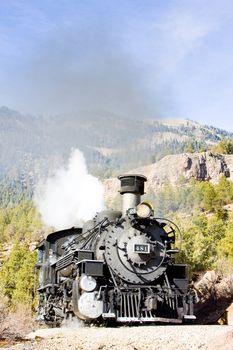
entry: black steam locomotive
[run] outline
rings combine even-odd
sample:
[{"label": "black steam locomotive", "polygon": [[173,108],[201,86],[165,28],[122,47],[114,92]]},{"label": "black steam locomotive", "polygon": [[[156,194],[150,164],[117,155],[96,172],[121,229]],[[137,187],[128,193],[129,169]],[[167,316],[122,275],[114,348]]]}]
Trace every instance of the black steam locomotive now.
[{"label": "black steam locomotive", "polygon": [[169,220],[156,219],[153,215],[153,209],[147,202],[141,202],[141,197],[144,193],[144,182],[148,179],[141,175],[125,175],[119,177],[121,184],[120,192],[123,197],[123,211],[106,210],[99,213],[91,220],[85,223],[83,228],[73,228],[51,233],[38,246],[39,289],[38,320],[42,320],[51,325],[59,325],[63,319],[74,316],[85,321],[99,322],[110,321],[126,323],[141,322],[181,323],[185,320],[195,319],[193,312],[193,307],[195,296],[193,290],[188,287],[188,270],[186,264],[175,264],[173,256],[177,251],[174,247],[176,226]]}]

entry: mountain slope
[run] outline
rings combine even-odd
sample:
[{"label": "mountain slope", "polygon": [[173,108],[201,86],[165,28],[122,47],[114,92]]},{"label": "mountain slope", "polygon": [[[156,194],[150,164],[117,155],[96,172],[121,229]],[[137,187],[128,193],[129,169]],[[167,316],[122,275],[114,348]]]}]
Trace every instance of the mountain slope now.
[{"label": "mountain slope", "polygon": [[89,168],[93,173],[102,176],[114,169],[125,171],[144,164],[149,164],[160,159],[165,155],[183,152],[189,143],[192,143],[194,150],[205,149],[208,144],[216,143],[223,137],[233,137],[231,133],[215,128],[206,126],[187,120],[172,121],[166,120],[150,120],[124,119],[107,112],[79,112],[72,114],[52,116],[36,116],[24,115],[3,106],[0,110],[0,178],[20,179],[33,182],[42,176],[46,176],[51,170],[64,162],[70,154],[71,148],[79,148],[84,154]]}]

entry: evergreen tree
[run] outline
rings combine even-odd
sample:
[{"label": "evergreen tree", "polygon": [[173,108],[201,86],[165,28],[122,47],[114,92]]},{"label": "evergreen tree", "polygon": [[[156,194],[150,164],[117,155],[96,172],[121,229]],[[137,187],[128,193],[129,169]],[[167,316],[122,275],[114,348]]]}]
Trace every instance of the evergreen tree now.
[{"label": "evergreen tree", "polygon": [[231,221],[229,221],[226,227],[225,235],[223,237],[219,242],[218,247],[219,256],[222,257],[223,257],[231,264],[233,264],[233,218],[232,216]]},{"label": "evergreen tree", "polygon": [[16,242],[13,247],[11,251],[10,255],[7,260],[3,263],[3,267],[0,271],[0,283],[4,288],[5,294],[9,300],[10,303],[12,299],[12,296],[16,287],[16,277],[24,262],[26,258],[28,251],[28,249],[23,245],[18,242]]},{"label": "evergreen tree", "polygon": [[2,243],[16,239],[19,240],[24,240],[39,239],[42,229],[42,225],[40,217],[38,212],[31,201],[23,201],[16,206],[11,208],[6,208],[0,209],[0,243]]},{"label": "evergreen tree", "polygon": [[233,140],[231,139],[229,140],[223,139],[215,146],[211,148],[211,151],[214,152],[224,154],[233,154]]},{"label": "evergreen tree", "polygon": [[16,242],[13,247],[11,251],[10,255],[3,264],[2,268],[0,271],[0,282],[1,290],[4,291],[4,295],[7,297],[9,305],[15,307],[19,304],[23,304],[28,305],[31,307],[33,306],[33,302],[34,272],[34,268],[36,260],[36,253],[29,250],[27,246],[21,243]]},{"label": "evergreen tree", "polygon": [[219,181],[219,182],[216,186],[217,197],[218,201],[218,206],[222,206],[232,202],[233,200],[233,183],[229,181],[226,177],[222,176]]},{"label": "evergreen tree", "polygon": [[34,291],[34,272],[37,256],[36,252],[32,252],[28,251],[22,264],[16,276],[15,287],[15,288],[12,294],[12,305],[15,306],[18,304],[26,304],[30,306],[33,306]]},{"label": "evergreen tree", "polygon": [[216,205],[216,192],[214,187],[215,186],[208,182],[204,183],[202,183],[203,197],[203,207],[205,211],[214,211],[214,209]]}]

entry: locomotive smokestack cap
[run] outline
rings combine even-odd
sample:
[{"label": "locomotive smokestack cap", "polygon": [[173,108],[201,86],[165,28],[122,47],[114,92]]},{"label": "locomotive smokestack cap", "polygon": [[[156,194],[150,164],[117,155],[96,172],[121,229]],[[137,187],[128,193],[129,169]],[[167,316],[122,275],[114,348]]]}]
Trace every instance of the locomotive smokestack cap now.
[{"label": "locomotive smokestack cap", "polygon": [[148,180],[145,176],[137,174],[129,174],[125,175],[121,175],[117,177],[121,182],[120,194],[123,195],[123,203],[122,214],[126,216],[128,209],[132,208],[136,208],[136,207],[140,202],[141,195],[145,194],[144,193],[144,183]]},{"label": "locomotive smokestack cap", "polygon": [[121,182],[121,186],[120,191],[121,194],[128,193],[133,193],[141,195],[145,194],[144,193],[144,184],[147,180],[147,178],[145,176],[137,174],[125,174],[127,175],[122,175],[118,176],[118,178]]}]

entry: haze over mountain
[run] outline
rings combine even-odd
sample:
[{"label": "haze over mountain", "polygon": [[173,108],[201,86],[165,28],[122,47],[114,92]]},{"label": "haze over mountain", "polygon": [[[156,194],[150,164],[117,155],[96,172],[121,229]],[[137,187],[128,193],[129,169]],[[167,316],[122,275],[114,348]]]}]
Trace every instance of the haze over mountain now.
[{"label": "haze over mountain", "polygon": [[79,1],[75,0],[47,1],[32,1],[28,0],[4,1],[0,1],[0,75],[1,79],[0,92],[0,105],[5,105],[25,113],[48,113],[53,114],[81,109],[108,110],[124,117],[177,117],[193,119],[201,123],[210,124],[233,131],[231,122],[233,110],[232,95],[233,69],[232,71],[233,39],[233,2],[228,0],[216,1],[194,1],[176,0],[172,1],[152,0],[116,0],[109,1],[93,0]]},{"label": "haze over mountain", "polygon": [[195,151],[205,150],[209,144],[218,142],[223,137],[233,137],[233,133],[209,126],[204,126],[189,120],[165,120],[125,119],[105,111],[82,111],[71,114],[62,114],[48,117],[42,116],[24,115],[17,111],[12,110],[6,107],[0,107],[0,179],[5,178],[35,183],[39,178],[46,176],[59,166],[63,164],[69,156],[72,148],[79,148],[84,154],[89,170],[93,173],[100,176],[107,176],[120,171],[126,171],[141,165],[149,164],[160,159],[167,154],[182,153],[191,142]]}]

